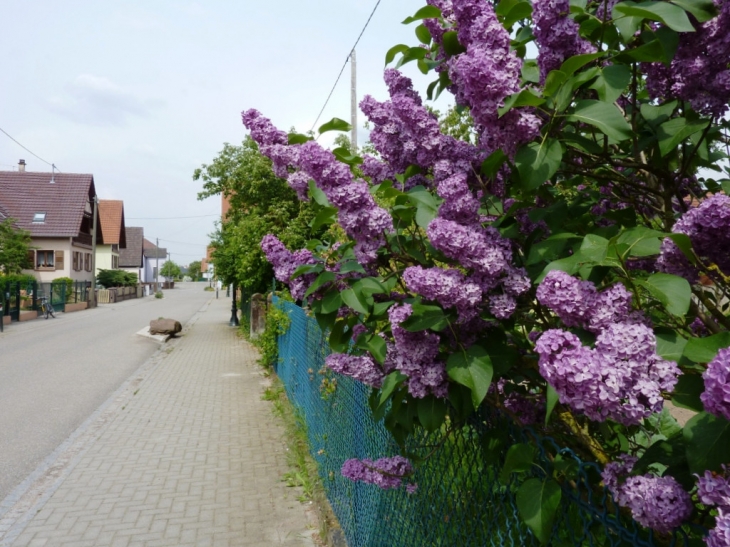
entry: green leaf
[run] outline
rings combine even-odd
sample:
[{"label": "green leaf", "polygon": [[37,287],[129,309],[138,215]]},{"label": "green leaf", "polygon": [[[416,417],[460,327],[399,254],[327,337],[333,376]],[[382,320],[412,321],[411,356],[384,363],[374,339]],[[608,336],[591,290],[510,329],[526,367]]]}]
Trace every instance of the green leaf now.
[{"label": "green leaf", "polygon": [[342,274],[354,272],[362,273],[366,273],[362,265],[357,262],[358,261],[352,260],[348,260],[343,262],[338,272]]},{"label": "green leaf", "polygon": [[419,399],[417,404],[418,416],[419,421],[426,431],[434,431],[440,428],[446,418],[447,408],[445,401],[432,395],[429,395],[422,399]]},{"label": "green leaf", "polygon": [[316,230],[322,226],[328,226],[335,223],[337,220],[337,214],[338,210],[333,207],[323,207],[312,220],[310,224],[311,230]]},{"label": "green leaf", "polygon": [[382,365],[384,362],[386,357],[387,349],[386,343],[383,338],[377,335],[373,335],[368,338],[366,344],[368,350],[377,362]]},{"label": "green leaf", "polygon": [[703,379],[700,375],[686,374],[682,374],[679,378],[672,395],[672,403],[676,406],[700,412],[704,410],[704,406],[699,396],[704,392],[704,383]]},{"label": "green leaf", "polygon": [[702,412],[690,419],[684,427],[684,439],[687,445],[686,454],[690,469],[694,473],[702,473],[706,470],[715,471],[721,471],[721,464],[728,464],[728,455],[730,455],[730,421],[724,419],[705,412]]},{"label": "green leaf", "polygon": [[569,76],[573,74],[578,70],[587,64],[605,55],[605,52],[598,52],[594,53],[589,53],[576,55],[565,60],[561,65],[559,70]]},{"label": "green leaf", "polygon": [[621,253],[622,259],[630,256],[637,257],[653,256],[659,253],[661,244],[660,239],[666,234],[643,226],[638,226],[624,231],[620,235],[616,241],[617,245],[622,249]]},{"label": "green leaf", "polygon": [[709,363],[714,359],[719,350],[730,346],[730,332],[726,331],[702,338],[690,338],[685,348],[683,356],[697,363]]},{"label": "green leaf", "polygon": [[444,50],[448,55],[453,56],[458,55],[465,52],[466,48],[458,41],[457,31],[448,31],[443,35],[442,39],[442,43]]},{"label": "green leaf", "polygon": [[657,328],[655,332],[657,342],[656,353],[664,359],[677,362],[681,359],[684,349],[687,344],[687,340],[681,336],[673,329],[661,328]]},{"label": "green leaf", "polygon": [[482,174],[489,178],[494,178],[499,170],[504,164],[507,157],[505,153],[500,149],[498,149],[489,155],[482,164],[480,170]]},{"label": "green leaf", "polygon": [[521,72],[522,77],[525,82],[540,83],[540,72],[539,67],[536,60],[532,59],[530,60],[526,60],[523,64]]},{"label": "green leaf", "polygon": [[320,263],[316,264],[305,264],[298,266],[292,275],[291,274],[291,279],[295,279],[300,276],[305,274],[312,273],[318,273],[322,271],[323,265]]},{"label": "green leaf", "polygon": [[615,25],[618,28],[622,38],[626,44],[632,41],[638,30],[641,25],[642,19],[641,17],[632,17],[622,16],[621,14],[617,14],[614,6],[612,13]]},{"label": "green leaf", "polygon": [[614,17],[616,13],[632,17],[636,17],[646,19],[663,23],[670,28],[678,32],[694,32],[695,30],[690,21],[684,9],[669,3],[658,1],[648,1],[637,3],[630,1],[625,1],[616,5],[613,9]]},{"label": "green leaf", "polygon": [[568,76],[563,72],[559,70],[553,70],[548,73],[546,78],[545,83],[543,90],[543,97],[550,97],[554,95],[567,79]]},{"label": "green leaf", "polygon": [[545,99],[536,95],[531,89],[527,88],[519,92],[509,96],[505,101],[503,106],[498,109],[499,116],[501,117],[511,109],[515,107],[528,106],[538,106],[545,103]]},{"label": "green leaf", "polygon": [[318,130],[320,134],[331,131],[350,131],[352,128],[350,124],[344,120],[337,118],[332,118],[331,120],[320,126]]},{"label": "green leaf", "polygon": [[480,447],[482,452],[482,457],[485,463],[491,466],[498,466],[501,462],[501,457],[504,451],[505,446],[509,440],[509,434],[507,430],[502,428],[496,428],[487,430],[479,436]]},{"label": "green leaf", "polygon": [[412,16],[406,18],[401,24],[409,24],[415,21],[430,18],[437,18],[441,17],[441,10],[434,6],[429,5],[421,8]]},{"label": "green leaf", "polygon": [[297,144],[302,144],[309,141],[313,140],[313,137],[307,135],[296,133],[290,133],[287,135],[288,139],[288,144],[292,145]]},{"label": "green leaf", "polygon": [[574,113],[567,118],[572,121],[579,121],[594,126],[616,142],[631,138],[631,127],[620,112],[614,105],[594,100],[583,100],[577,102],[575,108]]},{"label": "green leaf", "polygon": [[559,400],[559,396],[556,390],[552,386],[548,384],[546,391],[546,406],[545,425],[547,426],[550,417],[555,406]]},{"label": "green leaf", "polygon": [[420,60],[424,59],[427,53],[427,49],[420,47],[413,47],[403,53],[403,55],[399,61],[396,65],[396,69],[412,61],[416,60]]},{"label": "green leaf", "polygon": [[515,23],[524,19],[530,18],[532,14],[532,4],[526,0],[518,3],[510,9],[509,13],[504,18],[503,23],[504,27],[509,29]]},{"label": "green leaf", "polygon": [[383,382],[380,392],[380,405],[384,404],[397,387],[403,383],[407,378],[407,376],[397,371],[394,371],[386,376]]},{"label": "green leaf", "polygon": [[525,443],[520,443],[511,445],[505,457],[505,462],[500,472],[499,479],[502,483],[508,483],[511,473],[522,473],[530,471],[537,454],[537,449],[533,445]]},{"label": "green leaf", "polygon": [[310,180],[308,184],[309,188],[309,197],[315,201],[315,202],[324,207],[329,207],[330,204],[326,196],[322,190],[318,188],[313,180]]},{"label": "green leaf", "polygon": [[454,353],[447,359],[447,374],[454,381],[470,389],[472,402],[475,409],[479,407],[486,396],[493,377],[493,368],[491,360],[486,350],[480,346],[474,344],[465,352]]},{"label": "green leaf", "polygon": [[522,187],[526,190],[533,190],[537,188],[553,176],[558,169],[562,159],[562,149],[559,140],[549,138],[540,143],[534,142],[520,148],[516,155],[515,162],[521,179]]},{"label": "green leaf", "polygon": [[676,435],[668,439],[655,442],[648,448],[632,469],[632,473],[637,474],[643,474],[654,464],[660,464],[668,467],[680,465],[686,462],[686,445],[682,435]]},{"label": "green leaf", "polygon": [[671,314],[679,317],[683,317],[689,309],[691,298],[691,288],[686,279],[675,275],[661,273],[657,273],[650,276],[646,281],[641,283],[655,298],[660,301]]},{"label": "green leaf", "polygon": [[426,45],[430,44],[432,37],[430,31],[422,24],[417,26],[415,30],[415,34],[420,42]]},{"label": "green leaf", "polygon": [[557,257],[563,251],[569,240],[581,239],[578,235],[566,232],[553,235],[540,242],[533,244],[530,248],[528,256],[525,264],[529,266],[547,260],[551,260]]},{"label": "green leaf", "polygon": [[583,240],[580,249],[580,256],[586,260],[598,263],[603,262],[607,255],[609,242],[606,238],[593,234],[587,234]]},{"label": "green leaf", "polygon": [[596,90],[601,101],[608,103],[613,103],[618,99],[629,84],[631,80],[631,71],[628,66],[621,64],[617,64],[604,67],[600,72],[596,80],[589,88]]},{"label": "green leaf", "polygon": [[309,296],[322,286],[336,279],[334,272],[321,272],[313,282],[308,288],[304,296],[305,298]]},{"label": "green leaf", "polygon": [[366,302],[352,289],[348,289],[341,292],[342,301],[349,307],[354,310],[360,313],[367,314],[369,310]]},{"label": "green leaf", "polygon": [[678,102],[675,100],[660,106],[654,106],[647,104],[642,104],[640,110],[642,117],[653,127],[657,127],[670,118],[677,106]]},{"label": "green leaf", "polygon": [[672,3],[677,5],[694,15],[698,22],[703,23],[715,17],[717,13],[713,0],[670,0]]},{"label": "green leaf", "polygon": [[686,118],[681,117],[668,120],[659,126],[657,134],[660,151],[663,158],[671,152],[682,142],[688,138],[693,134],[704,130],[710,122],[709,120],[700,120],[688,122]]},{"label": "green leaf", "polygon": [[534,478],[526,481],[520,487],[517,493],[516,502],[520,515],[529,528],[542,544],[546,544],[550,538],[554,521],[561,500],[562,492],[559,484],[551,479],[543,480]]},{"label": "green leaf", "polygon": [[441,308],[437,306],[414,303],[412,306],[412,314],[404,321],[399,326],[410,332],[415,332],[430,329],[438,331],[444,329],[448,324],[448,319]]},{"label": "green leaf", "polygon": [[350,345],[352,334],[347,328],[348,326],[348,322],[340,319],[336,321],[329,335],[329,344],[333,351],[340,353],[348,351]]},{"label": "green leaf", "polygon": [[394,60],[395,56],[399,53],[403,54],[410,49],[411,46],[404,44],[399,44],[394,46],[388,50],[386,54],[385,63],[386,66]]},{"label": "green leaf", "polygon": [[580,268],[585,259],[578,253],[574,254],[574,255],[561,259],[550,262],[544,269],[535,281],[535,283],[540,283],[550,271],[555,270],[564,271],[570,275],[574,275]]},{"label": "green leaf", "polygon": [[327,314],[335,312],[342,306],[342,300],[339,291],[334,291],[334,290],[327,293],[321,302],[321,313]]},{"label": "green leaf", "polygon": [[692,249],[692,244],[690,238],[686,234],[678,233],[672,233],[667,235],[668,238],[672,240],[675,245],[679,248],[692,265],[697,265],[697,259]]}]

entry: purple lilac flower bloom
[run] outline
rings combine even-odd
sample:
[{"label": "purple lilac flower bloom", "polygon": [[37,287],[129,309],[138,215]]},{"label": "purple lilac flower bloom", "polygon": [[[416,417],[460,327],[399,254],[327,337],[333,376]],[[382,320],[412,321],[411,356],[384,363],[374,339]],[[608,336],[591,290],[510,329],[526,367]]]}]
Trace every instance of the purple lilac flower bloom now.
[{"label": "purple lilac flower bloom", "polygon": [[448,381],[444,362],[436,360],[439,349],[440,339],[437,334],[428,331],[408,332],[399,325],[412,314],[412,308],[409,304],[393,305],[388,311],[394,342],[388,345],[386,360],[383,366],[385,371],[397,370],[409,377],[408,388],[411,395],[417,398],[423,398],[430,393],[442,398],[448,396]]},{"label": "purple lilac flower bloom", "polygon": [[[687,234],[697,255],[717,265],[722,272],[730,272],[730,197],[721,194],[717,194],[705,199],[698,207],[688,210],[671,230],[675,233]],[[660,271],[677,275],[684,277],[691,282],[697,282],[698,272],[688,261],[684,255],[671,239],[665,238],[662,243],[660,256],[657,260],[657,266]]]},{"label": "purple lilac flower bloom", "polygon": [[693,108],[699,113],[716,117],[722,116],[727,110],[730,97],[730,70],[727,63],[730,58],[730,3],[725,0],[714,0],[719,12],[718,16],[696,27],[696,33],[681,33],[676,53],[669,67],[664,67],[662,63],[652,63],[643,69],[647,75],[647,86],[652,98],[679,98],[690,102]]},{"label": "purple lilac flower bloom", "polygon": [[577,23],[569,17],[570,11],[570,5],[569,0],[533,0],[533,10],[534,32],[539,49],[538,62],[541,74],[541,81],[544,82],[547,75],[551,70],[559,69],[561,65],[566,59],[575,55],[595,52],[595,48],[590,43],[579,36]]},{"label": "purple lilac flower bloom", "polygon": [[554,311],[566,326],[573,327],[582,326],[588,323],[596,297],[596,288],[591,282],[581,281],[560,270],[552,270],[546,276],[539,286],[536,295],[539,302]]},{"label": "purple lilac flower bloom", "polygon": [[334,353],[327,356],[325,362],[326,366],[336,372],[350,377],[364,384],[378,388],[381,386],[384,375],[382,370],[379,366],[369,354],[358,356],[338,353]]},{"label": "purple lilac flower bloom", "polygon": [[302,300],[308,288],[315,279],[316,274],[305,274],[300,276],[295,279],[290,279],[294,272],[299,266],[306,264],[315,264],[316,262],[311,252],[305,249],[300,250],[292,253],[272,234],[268,234],[262,239],[261,247],[267,259],[273,266],[276,279],[288,285],[293,298],[296,300]]},{"label": "purple lilac flower bloom", "polygon": [[489,297],[489,308],[491,313],[498,319],[508,319],[514,312],[516,310],[517,304],[516,300],[512,296],[505,294],[497,294]]},{"label": "purple lilac flower bloom", "polygon": [[[338,220],[345,232],[357,242],[354,249],[357,259],[364,264],[371,263],[376,257],[376,252],[384,243],[384,233],[393,230],[392,219],[388,212],[377,205],[371,195],[365,182],[355,180],[348,166],[338,161],[330,151],[324,149],[314,141],[309,141],[300,145],[288,146],[285,134],[274,129],[270,121],[254,110],[249,110],[243,114],[244,125],[251,130],[252,137],[260,144],[262,153],[272,159],[278,176],[286,176],[301,199],[305,197],[309,178],[313,179],[332,204],[338,207]],[[288,168],[297,168],[305,175],[297,175],[289,174]]]},{"label": "purple lilac flower bloom", "polygon": [[632,470],[637,458],[623,454],[619,461],[610,463],[606,465],[602,474],[603,482],[619,505],[630,509],[635,520],[644,526],[663,533],[668,533],[681,524],[690,516],[693,508],[690,496],[672,476],[657,477],[649,474],[641,476],[630,476],[621,484],[618,477],[626,475]]},{"label": "purple lilac flower bloom", "polygon": [[429,300],[438,302],[445,308],[455,307],[459,313],[461,323],[469,320],[478,314],[478,306],[481,302],[482,294],[480,287],[473,282],[469,282],[464,274],[458,270],[452,269],[444,269],[436,267],[430,268],[424,268],[419,266],[405,268],[403,277],[408,289],[420,295]]},{"label": "purple lilac flower bloom", "polygon": [[409,460],[401,456],[396,456],[392,457],[386,457],[373,461],[369,459],[357,460],[359,459],[350,459],[345,461],[341,469],[341,475],[354,481],[358,481],[376,485],[382,489],[390,489],[399,488],[403,483],[403,479],[413,473],[413,468]]},{"label": "purple lilac flower bloom", "polygon": [[467,181],[467,175],[462,171],[440,181],[437,187],[438,195],[444,199],[439,209],[439,217],[466,225],[478,222],[478,212],[480,204],[469,188]]},{"label": "purple lilac flower bloom", "polygon": [[725,348],[720,350],[716,356],[709,364],[703,375],[705,390],[700,397],[706,411],[720,417],[730,420],[730,348]]},{"label": "purple lilac flower bloom", "polygon": [[363,155],[363,162],[360,167],[364,175],[370,178],[371,182],[373,185],[382,183],[384,180],[394,178],[395,173],[387,163],[381,161],[370,155]]},{"label": "purple lilac flower bloom", "polygon": [[472,269],[476,272],[485,274],[491,277],[499,277],[508,267],[512,256],[509,244],[495,229],[478,226],[464,226],[452,221],[436,217],[428,226],[427,233],[432,245],[448,257],[458,261],[462,266]]},{"label": "purple lilac flower bloom", "polygon": [[[730,508],[730,480],[710,471],[705,471],[704,476],[698,478],[698,497],[703,504],[708,505]],[[729,466],[723,465],[723,470],[727,475],[730,470]]]},{"label": "purple lilac flower bloom", "polygon": [[656,342],[652,331],[643,325],[620,323],[610,325],[599,334],[594,349],[583,346],[577,336],[569,332],[556,329],[547,330],[537,341],[536,350],[539,355],[539,369],[541,374],[559,394],[560,401],[596,421],[611,419],[625,425],[639,424],[643,418],[660,411],[663,405],[662,391],[671,391],[676,384],[680,371],[674,362],[664,360],[656,355]]},{"label": "purple lilac flower bloom", "polygon": [[527,292],[531,287],[531,282],[524,268],[513,268],[511,267],[507,269],[506,275],[502,282],[503,288],[507,294],[514,296],[518,296]]},{"label": "purple lilac flower bloom", "polygon": [[718,510],[718,515],[716,518],[716,524],[714,529],[710,531],[705,540],[707,547],[728,547],[730,544],[730,508],[725,507]]}]

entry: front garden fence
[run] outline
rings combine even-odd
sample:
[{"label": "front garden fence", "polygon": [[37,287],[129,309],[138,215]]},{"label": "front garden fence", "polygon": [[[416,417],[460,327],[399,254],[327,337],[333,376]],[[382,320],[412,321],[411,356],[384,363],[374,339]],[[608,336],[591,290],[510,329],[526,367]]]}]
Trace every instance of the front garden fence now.
[{"label": "front garden fence", "polygon": [[593,463],[581,461],[571,450],[559,447],[551,438],[537,436],[530,428],[519,429],[503,416],[485,411],[444,439],[444,432],[422,433],[408,441],[408,450],[424,458],[412,479],[417,485],[416,493],[408,494],[404,489],[384,490],[372,485],[353,482],[341,476],[341,465],[349,458],[377,458],[397,454],[397,445],[382,423],[374,421],[368,404],[369,387],[325,369],[324,360],[329,352],[327,340],[315,320],[300,307],[275,298],[274,302],[290,316],[291,324],[286,333],[279,338],[279,361],[274,366],[292,404],[305,420],[311,453],[316,462],[328,499],[344,533],[349,547],[430,547],[535,546],[540,544],[521,520],[514,497],[517,486],[526,478],[513,475],[506,484],[497,478],[501,465],[487,463],[488,438],[496,431],[507,431],[512,444],[536,438],[540,457],[533,476],[553,472],[558,460],[570,479],[564,482],[561,504],[549,543],[553,546],[691,546],[686,530],[681,530],[669,539],[656,537],[619,512],[604,489],[595,487],[599,468]]}]

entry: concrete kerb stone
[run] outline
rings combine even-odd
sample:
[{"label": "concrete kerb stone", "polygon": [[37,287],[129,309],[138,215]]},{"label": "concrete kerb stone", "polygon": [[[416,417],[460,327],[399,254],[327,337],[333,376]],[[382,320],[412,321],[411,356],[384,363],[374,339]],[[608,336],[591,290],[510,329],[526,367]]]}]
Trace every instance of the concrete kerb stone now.
[{"label": "concrete kerb stone", "polygon": [[[134,393],[142,382],[159,364],[166,355],[168,348],[162,346],[88,418],[21,483],[0,502],[0,547],[10,546],[25,527],[71,472],[94,441]],[[197,321],[201,315],[211,304],[212,300],[206,303],[185,325],[181,334],[185,334]],[[162,342],[167,341],[167,337],[147,334],[151,338],[166,338]]]}]

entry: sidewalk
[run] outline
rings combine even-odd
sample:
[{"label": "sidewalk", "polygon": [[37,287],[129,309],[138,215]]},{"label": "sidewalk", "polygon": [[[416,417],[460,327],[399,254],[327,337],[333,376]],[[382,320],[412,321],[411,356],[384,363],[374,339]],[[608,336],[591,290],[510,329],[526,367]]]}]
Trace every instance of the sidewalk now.
[{"label": "sidewalk", "polygon": [[229,299],[211,300],[187,323],[180,338],[169,341],[37,471],[0,505],[0,547],[71,546],[75,547],[248,546],[313,546],[311,526],[295,489],[286,487],[281,478],[286,471],[283,431],[271,413],[271,406],[260,398],[267,383],[255,362],[257,351],[239,337],[227,323],[230,313]]}]

